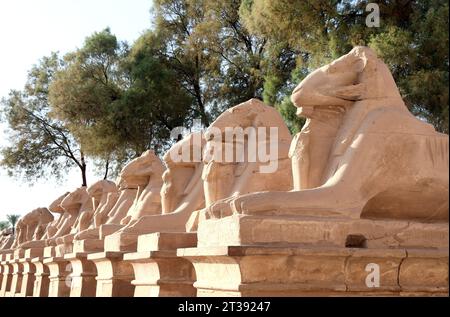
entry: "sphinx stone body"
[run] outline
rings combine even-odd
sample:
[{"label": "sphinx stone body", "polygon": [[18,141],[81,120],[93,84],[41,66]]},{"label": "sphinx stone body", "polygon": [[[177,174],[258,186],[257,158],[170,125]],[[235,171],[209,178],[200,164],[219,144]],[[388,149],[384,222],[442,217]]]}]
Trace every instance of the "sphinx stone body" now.
[{"label": "sphinx stone body", "polygon": [[186,224],[194,211],[204,207],[203,184],[201,178],[203,164],[201,160],[192,160],[176,162],[172,159],[175,153],[181,153],[182,149],[188,148],[191,154],[198,152],[201,153],[204,143],[200,133],[195,133],[188,136],[173,146],[164,157],[164,161],[168,168],[159,180],[163,183],[159,191],[155,194],[159,195],[158,204],[152,205],[159,208],[158,215],[148,215],[137,218],[115,234],[106,237],[105,242],[106,248],[111,251],[118,251],[131,246],[135,246],[139,235],[160,231],[167,232],[186,232]]},{"label": "sphinx stone body", "polygon": [[114,182],[103,180],[95,183],[87,189],[88,193],[92,199],[93,208],[95,209],[93,213],[86,214],[80,221],[80,229],[73,239],[78,240],[82,240],[87,237],[89,237],[89,232],[93,231],[97,231],[100,226],[104,223],[107,216],[116,203],[119,197],[118,188]]},{"label": "sphinx stone body", "polygon": [[134,175],[134,177],[140,177],[144,176],[149,178],[147,185],[145,187],[139,186],[136,198],[133,204],[128,212],[126,217],[120,223],[125,225],[132,224],[142,217],[159,214],[161,213],[161,200],[160,193],[163,182],[162,180],[162,176],[165,171],[165,167],[159,158],[155,154],[153,151],[146,151],[142,157],[148,157],[151,161],[151,165],[136,166],[134,170],[124,171],[123,177],[128,177],[128,175]]},{"label": "sphinx stone body", "polygon": [[82,187],[77,189],[69,194],[62,200],[60,205],[64,210],[67,215],[67,217],[53,237],[47,240],[47,246],[55,246],[58,244],[64,243],[64,237],[67,237],[67,235],[73,235],[76,227],[80,219],[82,212],[86,211],[91,212],[92,206],[86,187]]},{"label": "sphinx stone body", "polygon": [[[221,115],[204,133],[191,134],[173,146],[164,157],[166,168],[151,150],[129,163],[122,171],[117,183],[102,181],[61,196],[48,209],[62,215],[55,221],[46,208],[35,210],[18,221],[15,241],[9,232],[0,233],[0,250],[11,247],[22,249],[51,245],[42,253],[25,251],[23,273],[31,254],[38,254],[35,263],[40,280],[51,279],[51,296],[133,296],[183,296],[359,296],[363,295],[398,296],[448,295],[448,169],[448,136],[436,132],[432,126],[414,117],[407,109],[387,66],[367,47],[356,47],[351,52],[311,73],[294,90],[292,98],[299,115],[307,119],[305,126],[293,139],[277,110],[254,99],[232,108]],[[252,130],[277,128],[276,139],[270,134],[255,138],[258,148],[276,150],[276,157],[238,160],[239,154],[228,160],[213,154],[241,149],[245,155],[252,152]],[[0,251],[2,279],[0,293],[4,296],[8,283],[18,286],[21,266],[16,253]],[[378,265],[381,285],[374,288],[367,286],[368,265]],[[53,246],[79,243],[81,250],[60,257]],[[214,137],[225,136],[230,128],[245,131],[231,140]],[[187,149],[191,150],[188,161],[176,160]],[[74,282],[69,288],[65,280],[69,273]],[[73,271],[64,271],[70,261]],[[50,268],[50,275],[46,277],[45,267]]]},{"label": "sphinx stone body", "polygon": [[[230,215],[221,207],[228,205],[230,200],[249,193],[264,191],[279,191],[292,189],[292,178],[291,165],[288,155],[292,137],[280,114],[272,107],[268,106],[255,98],[228,110],[220,116],[208,129],[205,133],[205,137],[208,141],[206,152],[211,151],[210,155],[205,154],[205,166],[203,174],[206,204],[206,217],[214,216],[215,212],[222,216]],[[215,131],[225,134],[230,129],[240,128],[244,130],[251,129],[256,133],[260,129],[276,128],[277,132],[276,139],[268,133],[263,140],[259,134],[255,148],[250,148],[251,143],[248,141],[252,136],[245,136],[242,143],[234,139],[226,145],[220,144],[211,135]],[[244,154],[255,151],[255,160],[251,161],[246,158],[242,160],[235,160],[228,162],[224,159],[223,153],[232,149],[234,153],[238,153],[238,144],[242,146],[241,150]],[[267,148],[277,150],[274,161],[263,162],[257,153],[262,149],[266,150]],[[275,163],[275,171],[265,173],[262,168],[266,165]],[[222,158],[219,162],[214,153],[222,150]]]},{"label": "sphinx stone body", "polygon": [[[293,140],[289,153],[292,163],[293,189],[288,191],[272,190],[239,195],[211,204],[199,224],[197,248],[179,248],[177,254],[194,264],[197,278],[197,296],[290,296],[345,295],[416,295],[422,293],[440,295],[448,293],[448,136],[436,132],[432,126],[414,117],[405,106],[387,66],[369,48],[356,47],[350,53],[315,71],[305,78],[293,92],[292,101],[299,109],[298,114],[308,119],[302,131]],[[367,263],[379,264],[382,283],[376,290],[367,287]]]},{"label": "sphinx stone body", "polygon": [[414,117],[405,106],[387,66],[368,48],[356,47],[350,53],[310,74],[294,91],[291,99],[299,109],[299,114],[308,117],[308,123],[293,143],[291,152],[294,175],[294,190],[289,192],[274,192],[245,195],[232,200],[228,206],[220,206],[225,213],[291,215],[338,215],[356,218],[385,219],[402,219],[426,221],[448,221],[448,136],[436,132],[432,126]]},{"label": "sphinx stone body", "polygon": [[[125,226],[126,223],[133,223],[138,215],[147,214],[151,214],[160,209],[160,202],[159,193],[162,183],[161,178],[164,168],[159,158],[155,155],[153,151],[147,151],[140,157],[133,160],[123,168],[118,180],[118,193],[113,192],[108,194],[103,211],[96,214],[94,227],[84,231],[77,235],[74,240],[99,239],[115,232]],[[109,207],[115,202],[112,208]],[[108,211],[107,215],[104,211]]]},{"label": "sphinx stone body", "polygon": [[31,212],[30,216],[23,220],[28,224],[27,233],[27,241],[31,241],[40,240],[43,236],[47,227],[50,223],[54,221],[54,217],[51,213],[47,208],[39,208]]},{"label": "sphinx stone body", "polygon": [[111,209],[113,205],[117,201],[113,198],[118,198],[117,193],[118,189],[115,183],[111,181],[105,180],[100,180],[88,188],[87,191],[92,200],[92,212],[84,213],[79,223],[78,232],[82,232],[84,230],[97,227],[101,220]]},{"label": "sphinx stone body", "polygon": [[13,249],[17,248],[19,245],[25,242],[26,231],[26,227],[23,222],[22,219],[19,219],[16,224],[15,231],[15,239],[11,247]]},{"label": "sphinx stone body", "polygon": [[11,246],[11,249],[22,248],[25,243],[35,241],[40,239],[44,234],[44,232],[47,227],[54,219],[53,215],[49,211],[47,208],[38,208],[27,214],[18,221],[16,228],[16,238],[14,242]]},{"label": "sphinx stone body", "polygon": [[11,228],[10,228],[0,231],[0,250],[5,250],[10,249],[14,241],[14,236]]},{"label": "sphinx stone body", "polygon": [[88,201],[88,196],[85,187],[81,187],[72,192],[68,192],[57,198],[49,207],[49,211],[60,214],[59,218],[51,222],[47,225],[43,234],[40,240],[35,240],[24,243],[19,246],[23,249],[36,248],[43,248],[47,246],[54,246],[57,244],[56,239],[60,238],[70,233],[71,228],[75,223],[79,215],[80,209]]},{"label": "sphinx stone body", "polygon": [[54,236],[59,229],[62,224],[68,216],[65,212],[65,210],[61,207],[61,203],[66,196],[70,194],[70,192],[66,192],[51,203],[48,208],[50,212],[54,214],[58,214],[59,216],[58,218],[53,221],[49,224],[48,225],[43,236],[42,236],[41,240],[45,240]]}]

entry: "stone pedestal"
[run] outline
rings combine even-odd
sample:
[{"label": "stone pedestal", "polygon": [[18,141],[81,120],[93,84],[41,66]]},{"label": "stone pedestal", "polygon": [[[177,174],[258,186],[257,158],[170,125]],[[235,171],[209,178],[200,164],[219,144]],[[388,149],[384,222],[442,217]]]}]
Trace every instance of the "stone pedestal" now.
[{"label": "stone pedestal", "polygon": [[48,297],[69,297],[71,288],[71,266],[70,262],[61,257],[45,258],[43,262],[49,269],[49,281],[50,279],[49,288],[49,292]]},{"label": "stone pedestal", "polygon": [[49,293],[49,286],[50,282],[49,277],[49,269],[43,262],[44,258],[39,256],[38,258],[34,258],[30,261],[35,267],[36,272],[35,274],[35,278],[33,290],[33,297],[48,297]]},{"label": "stone pedestal", "polygon": [[10,261],[10,262],[14,260],[15,259],[14,250],[13,252],[7,253],[5,256],[5,261]]},{"label": "stone pedestal", "polygon": [[439,223],[433,224],[403,221],[386,221],[362,219],[352,219],[340,217],[269,216],[257,216],[235,215],[226,218],[201,221],[198,228],[198,247],[261,245],[281,245],[297,244],[316,246],[326,246],[342,248],[355,243],[353,237],[360,237],[363,245],[359,247],[380,249],[387,248],[448,248],[449,242],[449,223]]},{"label": "stone pedestal", "polygon": [[12,278],[10,291],[5,294],[5,296],[13,297],[19,294],[20,294],[21,289],[22,285],[23,273],[24,268],[23,263],[19,262],[19,257],[11,262],[13,271],[12,274]]},{"label": "stone pedestal", "polygon": [[2,267],[3,276],[0,291],[0,297],[5,297],[7,292],[9,292],[11,288],[12,276],[13,269],[12,264],[5,260],[0,263]]},{"label": "stone pedestal", "polygon": [[225,218],[201,221],[198,230],[198,247],[179,249],[177,254],[193,263],[197,278],[195,285],[199,296],[374,296],[448,295],[448,223],[431,224],[397,221],[381,221],[323,217],[252,216],[236,215]]},{"label": "stone pedestal", "polygon": [[63,257],[67,254],[69,254],[73,252],[73,247],[72,243],[67,243],[69,244],[61,244],[54,247],[55,257]]},{"label": "stone pedestal", "polygon": [[[178,251],[178,255],[190,260],[194,264],[198,282],[194,284],[198,291],[198,296],[219,296],[223,297],[240,296],[248,297],[285,296],[404,296],[413,295],[448,295],[448,251],[441,250],[429,251],[417,249],[357,249],[294,247],[221,247],[182,249]],[[379,285],[370,277],[379,269]]]},{"label": "stone pedestal", "polygon": [[33,295],[34,284],[36,279],[36,265],[31,262],[33,258],[38,257],[42,257],[45,249],[39,248],[35,248],[33,249],[28,249],[24,251],[24,257],[18,261],[23,267],[22,276],[22,280],[19,292],[14,295],[17,297],[27,297]]},{"label": "stone pedestal", "polygon": [[52,247],[46,247],[44,250],[44,257],[43,264],[47,266],[49,270],[49,286],[48,297],[69,297],[71,288],[71,275],[72,269],[70,261],[66,260],[61,256],[56,256],[56,248]]},{"label": "stone pedestal", "polygon": [[3,251],[0,251],[0,288],[0,290],[2,285],[4,272],[5,272],[2,264],[1,263],[5,261],[6,255],[6,253],[1,253]]},{"label": "stone pedestal", "polygon": [[67,260],[70,261],[72,270],[71,276],[71,284],[70,297],[95,297],[96,293],[96,281],[97,271],[94,263],[88,260],[87,259],[87,253],[73,253],[71,254],[67,254],[63,257]]},{"label": "stone pedestal", "polygon": [[196,290],[193,285],[196,279],[194,268],[192,264],[185,259],[178,257],[176,253],[177,248],[183,248],[195,246],[197,242],[197,237],[195,233],[154,233],[140,236],[138,240],[138,252],[126,254],[123,259],[133,265],[135,279],[131,282],[135,286],[134,297],[196,297]]},{"label": "stone pedestal", "polygon": [[[0,286],[1,288],[3,277],[3,266],[0,264]],[[0,263],[2,262],[1,257],[0,259]]]},{"label": "stone pedestal", "polygon": [[73,253],[95,253],[102,252],[104,249],[104,240],[93,239],[91,240],[74,240],[73,243]]},{"label": "stone pedestal", "polygon": [[133,271],[132,266],[128,263],[123,261],[123,256],[124,252],[99,252],[101,253],[90,254],[87,259],[95,264],[97,271],[97,278],[96,297],[132,297],[133,295],[134,288],[131,282],[133,278]]},{"label": "stone pedestal", "polygon": [[17,249],[15,250],[14,250],[13,254],[13,258],[16,259],[23,258],[25,254],[25,250],[23,249]]},{"label": "stone pedestal", "polygon": [[35,276],[36,270],[35,264],[31,263],[31,258],[23,258],[25,259],[20,259],[19,262],[23,265],[22,280],[20,291],[16,296],[17,297],[28,297],[33,296],[34,283],[36,278]]}]

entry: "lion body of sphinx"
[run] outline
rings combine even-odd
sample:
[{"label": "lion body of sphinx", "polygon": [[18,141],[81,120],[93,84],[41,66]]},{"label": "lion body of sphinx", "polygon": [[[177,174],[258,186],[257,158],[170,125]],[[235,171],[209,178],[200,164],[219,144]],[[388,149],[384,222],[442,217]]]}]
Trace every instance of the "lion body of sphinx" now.
[{"label": "lion body of sphinx", "polygon": [[[241,201],[237,199],[234,203],[235,212],[250,215],[270,215],[347,216],[353,218],[384,219],[400,219],[425,222],[448,221],[448,186],[449,182],[448,171],[448,135],[438,133],[429,125],[415,118],[406,109],[385,107],[379,107],[368,112],[354,134],[345,151],[334,156],[331,146],[328,159],[321,175],[322,182],[321,186],[287,192],[268,192],[256,194]],[[298,147],[294,140],[292,147]]]},{"label": "lion body of sphinx", "polygon": [[[432,126],[413,116],[404,104],[394,80],[387,67],[369,48],[357,47],[348,54],[313,72],[294,90],[292,101],[299,109],[298,113],[308,119],[307,123],[291,144],[290,156],[292,161],[294,188],[288,192],[265,192],[241,196],[219,207],[236,214],[261,215],[336,216],[353,218],[384,219],[401,219],[410,221],[433,222],[448,221],[448,186],[449,182],[448,135],[437,133]],[[221,215],[230,213],[222,210]]]},{"label": "lion body of sphinx", "polygon": [[378,108],[369,113],[357,133],[349,150],[348,159],[345,155],[339,166],[349,163],[349,174],[340,181],[357,180],[353,190],[360,198],[362,203],[360,217],[365,218],[399,219],[423,221],[448,221],[448,189],[449,183],[448,170],[448,135],[436,133],[432,126],[420,121],[414,117],[405,109]]},{"label": "lion body of sphinx", "polygon": [[368,112],[345,152],[342,156],[334,157],[331,153],[329,164],[325,173],[330,173],[328,180],[322,187],[327,188],[334,188],[335,197],[330,200],[331,205],[326,206],[326,199],[321,201],[323,208],[334,209],[338,212],[356,217],[376,219],[404,219],[426,221],[448,221],[448,135],[436,133],[432,126],[420,121],[411,115],[406,109],[385,107],[380,107]]},{"label": "lion body of sphinx", "polygon": [[[33,223],[28,232],[23,218],[18,225],[17,247],[26,248],[50,246],[58,257],[76,264],[77,272],[72,274],[87,286],[97,273],[97,290],[122,278],[120,286],[135,285],[137,293],[157,286],[159,294],[170,276],[170,290],[183,283],[198,295],[257,295],[366,294],[376,294],[351,281],[365,275],[368,263],[382,263],[384,295],[448,293],[449,136],[436,132],[431,125],[413,116],[405,106],[387,66],[368,48],[358,47],[348,54],[310,74],[294,91],[292,100],[307,121],[302,131],[291,141],[291,135],[276,110],[253,99],[227,111],[210,126],[221,136],[227,128],[279,128],[277,170],[271,174],[261,173],[262,162],[226,162],[205,158],[206,148],[221,149],[224,142],[214,141],[212,130],[199,137],[202,159],[197,162],[175,162],[170,154],[179,154],[183,147],[194,149],[193,135],[173,147],[165,157],[166,169],[153,153],[148,152],[128,165],[122,172],[118,187],[113,183],[90,192],[83,188],[59,198],[50,209],[61,214],[59,220]],[[86,261],[96,262],[96,274],[79,268]],[[135,281],[129,280],[130,262],[135,272]],[[158,276],[158,283],[149,285],[149,276]],[[46,259],[56,273],[54,259]]]}]

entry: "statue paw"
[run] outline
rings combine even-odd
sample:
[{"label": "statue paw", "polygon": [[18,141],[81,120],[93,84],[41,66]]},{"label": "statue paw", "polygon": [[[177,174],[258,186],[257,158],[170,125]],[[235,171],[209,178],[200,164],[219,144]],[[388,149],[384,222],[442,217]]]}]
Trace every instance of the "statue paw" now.
[{"label": "statue paw", "polygon": [[249,194],[245,195],[235,198],[231,201],[229,205],[232,213],[239,214],[246,214],[252,212],[258,212],[270,210],[273,206],[273,202],[267,199],[264,193],[258,193],[254,194]]},{"label": "statue paw", "polygon": [[218,219],[226,217],[232,215],[232,211],[230,207],[230,199],[225,199],[227,200],[223,200],[215,202],[214,204],[209,207],[205,208],[205,213],[206,219]]}]

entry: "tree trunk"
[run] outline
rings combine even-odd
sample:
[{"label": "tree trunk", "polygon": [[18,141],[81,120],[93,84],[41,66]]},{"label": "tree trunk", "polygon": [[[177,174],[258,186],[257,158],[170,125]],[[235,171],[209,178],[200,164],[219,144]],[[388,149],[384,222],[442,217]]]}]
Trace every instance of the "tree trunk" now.
[{"label": "tree trunk", "polygon": [[86,164],[84,154],[81,150],[81,165],[80,167],[82,175],[82,187],[87,187],[87,183],[86,168]]},{"label": "tree trunk", "polygon": [[200,70],[200,62],[198,56],[195,58],[196,68],[196,72],[194,75],[194,83],[193,83],[195,95],[198,104],[202,122],[205,127],[208,127],[210,124],[206,111],[202,96],[202,93],[200,83],[199,68]]},{"label": "tree trunk", "polygon": [[107,160],[106,161],[105,170],[105,174],[103,179],[106,180],[108,179],[109,169],[110,163],[109,159]]}]

